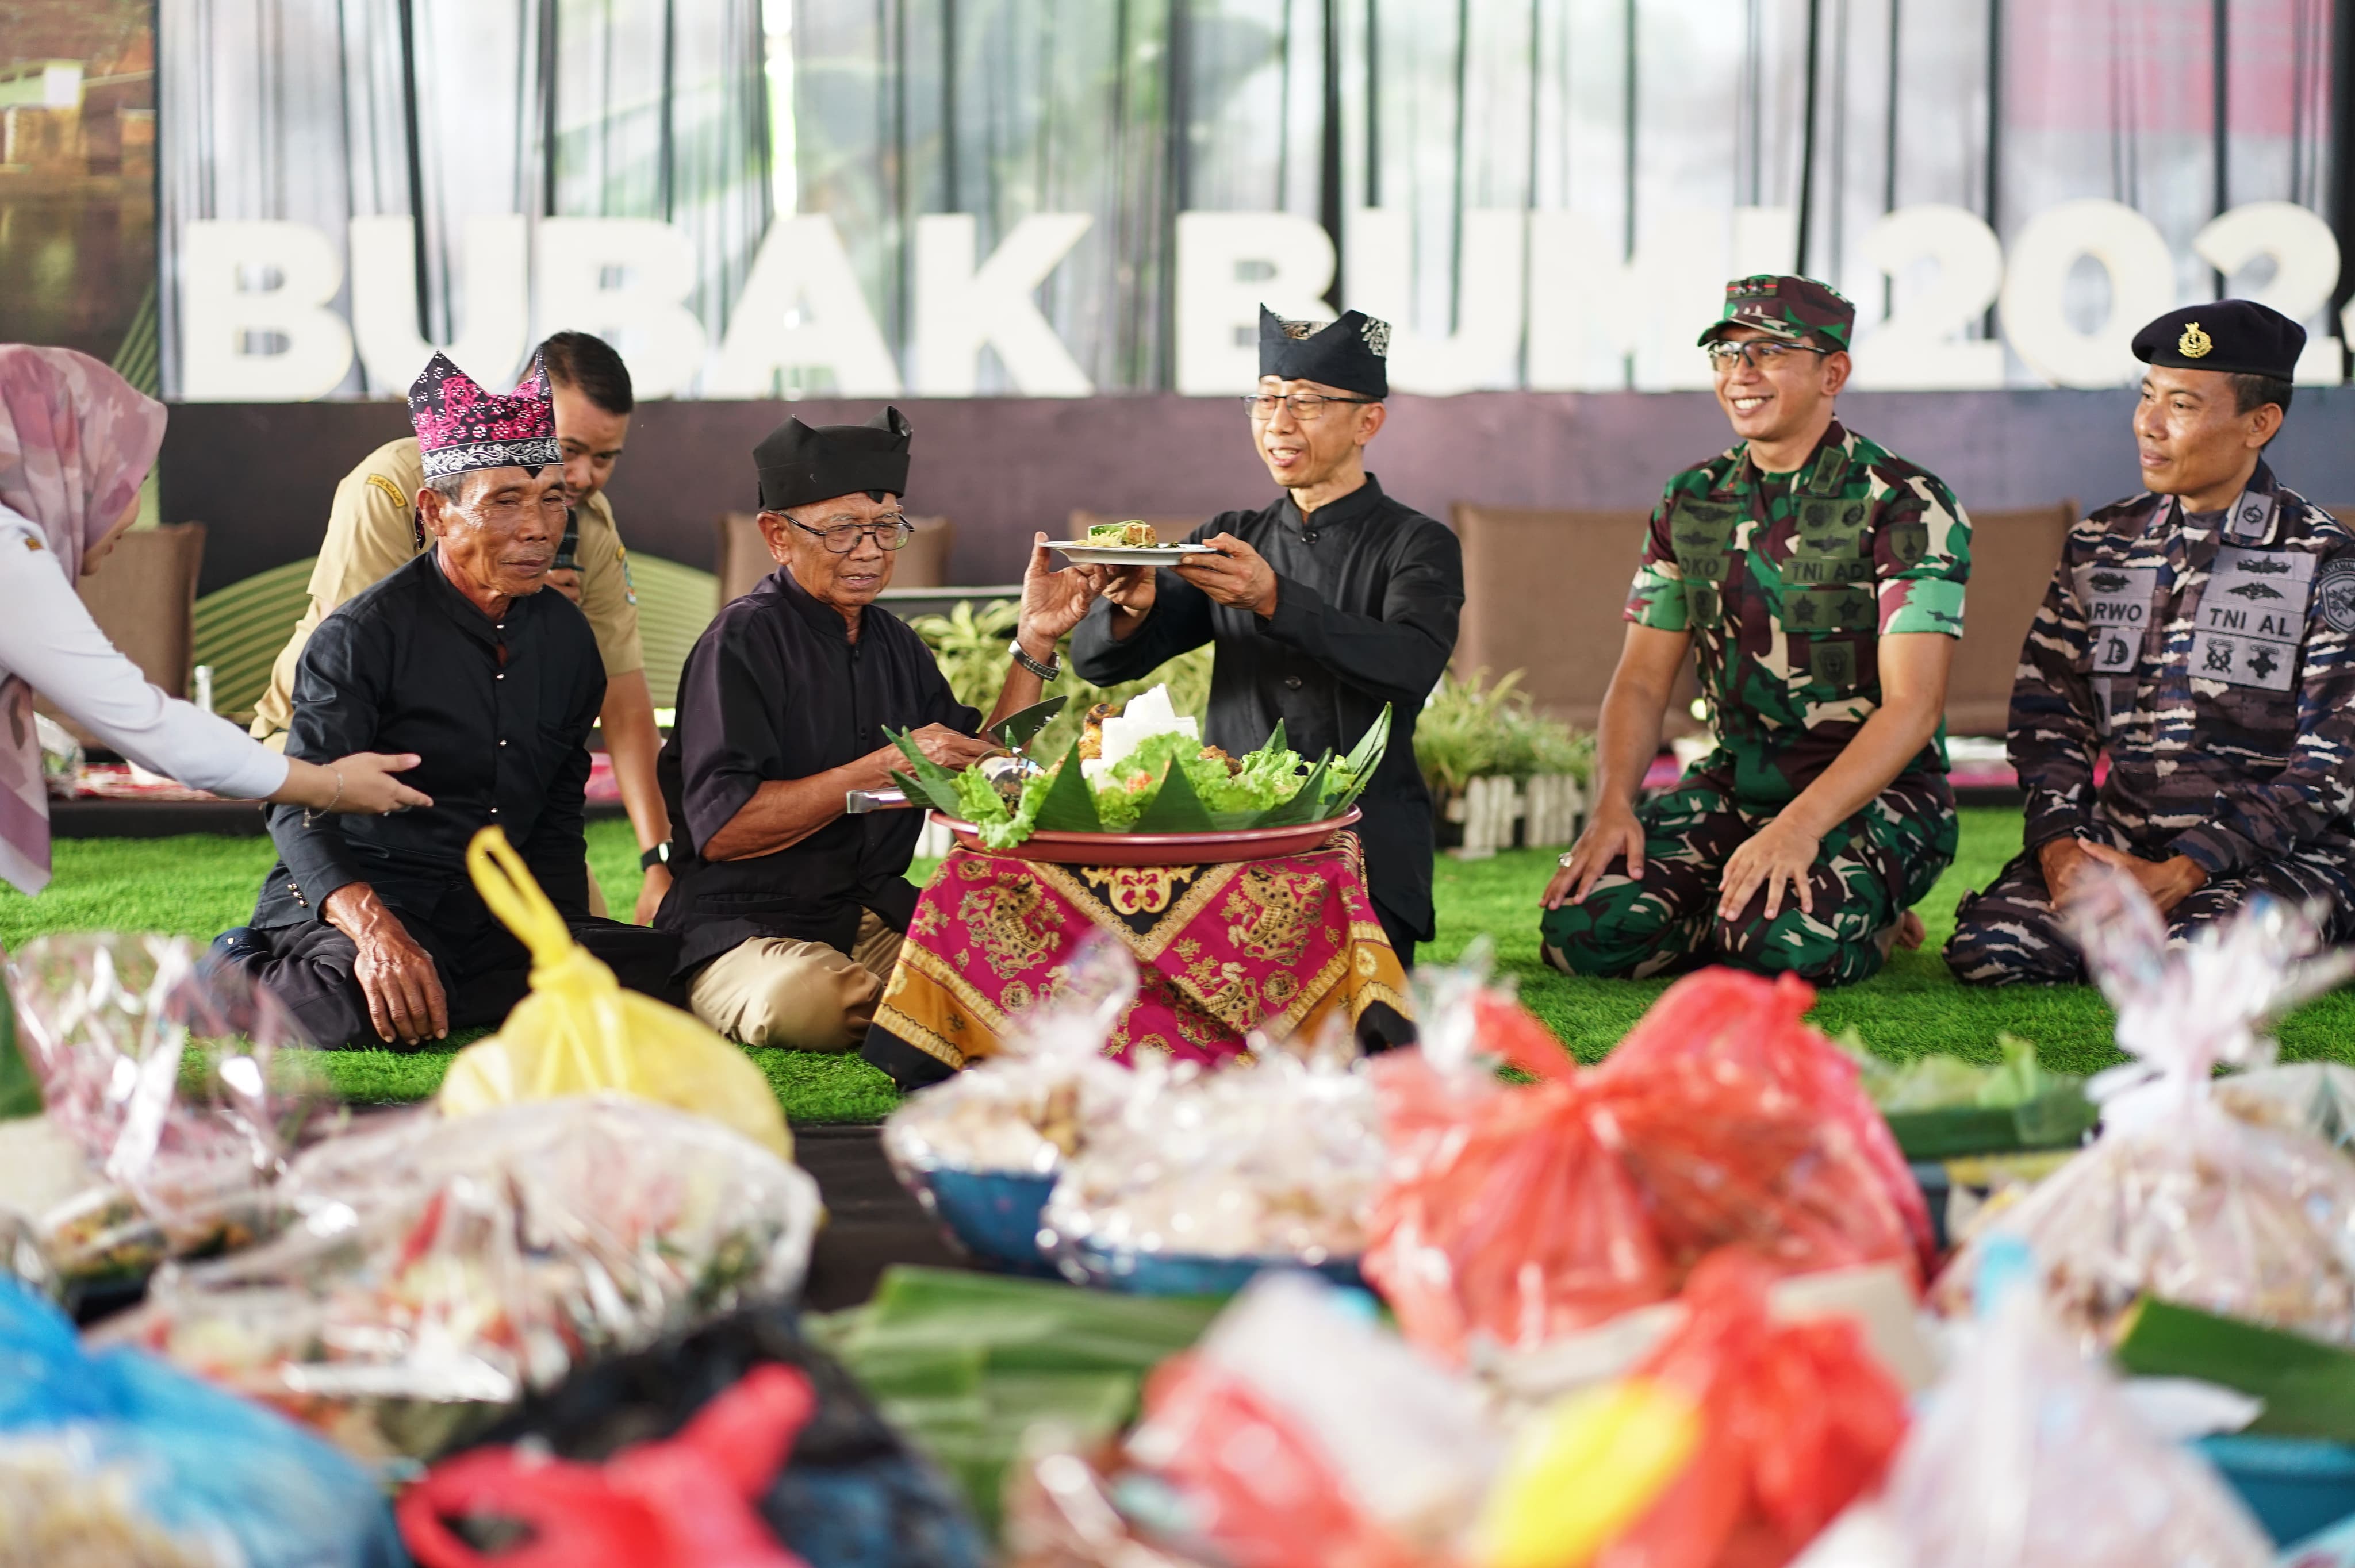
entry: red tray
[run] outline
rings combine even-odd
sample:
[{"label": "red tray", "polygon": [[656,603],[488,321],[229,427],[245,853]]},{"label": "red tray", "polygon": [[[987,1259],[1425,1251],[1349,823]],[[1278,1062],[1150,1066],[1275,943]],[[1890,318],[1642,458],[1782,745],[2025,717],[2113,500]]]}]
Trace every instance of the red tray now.
[{"label": "red tray", "polygon": [[1223,863],[1276,858],[1309,851],[1361,820],[1361,810],[1354,805],[1341,817],[1314,823],[1222,832],[1160,834],[1036,832],[1020,845],[1000,851],[985,847],[974,824],[932,811],[963,848],[984,853],[1051,863],[1124,866]]}]

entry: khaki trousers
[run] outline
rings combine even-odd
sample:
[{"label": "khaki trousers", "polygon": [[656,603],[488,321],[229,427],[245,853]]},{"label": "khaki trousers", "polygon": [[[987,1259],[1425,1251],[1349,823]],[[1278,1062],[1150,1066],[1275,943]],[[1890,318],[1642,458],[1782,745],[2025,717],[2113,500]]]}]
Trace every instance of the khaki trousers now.
[{"label": "khaki trousers", "polygon": [[822,943],[780,938],[750,938],[706,965],[689,983],[689,1001],[694,1014],[719,1033],[746,1045],[842,1053],[862,1042],[899,954],[902,937],[870,911],[863,913],[850,955]]}]

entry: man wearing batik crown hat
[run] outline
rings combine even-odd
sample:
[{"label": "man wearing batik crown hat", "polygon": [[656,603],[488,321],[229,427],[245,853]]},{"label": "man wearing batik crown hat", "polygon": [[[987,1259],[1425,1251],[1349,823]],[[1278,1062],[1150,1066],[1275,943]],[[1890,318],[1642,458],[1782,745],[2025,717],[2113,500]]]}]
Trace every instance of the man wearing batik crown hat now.
[{"label": "man wearing batik crown hat", "polygon": [[1416,942],[1433,939],[1433,811],[1413,748],[1417,717],[1454,652],[1464,588],[1460,547],[1452,530],[1388,495],[1365,465],[1365,450],[1386,422],[1388,324],[1351,310],[1328,325],[1284,320],[1262,307],[1259,387],[1242,398],[1255,450],[1284,494],[1260,510],[1220,513],[1188,535],[1217,551],[1157,572],[1134,568],[1115,577],[1073,637],[1074,665],[1085,679],[1104,685],[1142,678],[1169,659],[1208,642],[1215,648],[1207,739],[1237,757],[1263,746],[1281,721],[1292,747],[1309,757],[1352,748],[1389,704],[1393,713],[1387,750],[1359,803],[1368,887],[1382,928],[1402,963],[1412,964]]},{"label": "man wearing batik crown hat", "polygon": [[2009,754],[2027,800],[2023,852],[1982,892],[1963,900],[1945,958],[1959,979],[1977,984],[2083,980],[2083,959],[2056,913],[2086,866],[2104,863],[2132,874],[2165,916],[2176,943],[2264,894],[2323,906],[2329,941],[2355,937],[2355,531],[2280,483],[2263,454],[2286,418],[2305,330],[2263,304],[2227,300],[2169,311],[2135,336],[2132,350],[2147,366],[2133,426],[2146,492],[2094,512],[2073,530],[2023,649],[2010,711]]},{"label": "man wearing batik crown hat", "polygon": [[[1970,524],[1943,482],[1840,424],[1834,403],[1849,375],[1853,306],[1830,288],[1804,277],[1754,276],[1729,283],[1721,317],[1699,340],[1714,364],[1716,394],[1740,440],[1721,456],[1672,477],[1654,514],[1626,609],[1626,641],[1601,714],[1594,816],[1544,893],[1540,931],[1548,961],[1574,974],[1640,976],[1710,960],[1832,985],[1864,979],[1881,968],[1891,941],[1921,939],[1910,910],[1953,859],[1958,830],[1940,735],[1947,672],[1961,629]],[[1695,651],[1717,746],[1667,794],[1638,805],[1638,791],[1657,749],[1666,705],[1688,650]]]},{"label": "man wearing batik crown hat", "polygon": [[345,603],[314,630],[295,671],[286,754],[316,762],[377,748],[422,757],[408,780],[434,801],[417,812],[359,821],[275,808],[268,823],[281,857],[264,881],[252,921],[215,943],[219,961],[244,967],[285,1002],[319,1044],[419,1044],[457,1029],[498,1023],[526,991],[529,957],[477,895],[464,861],[467,844],[483,826],[500,826],[580,941],[634,989],[665,995],[678,943],[668,934],[591,917],[588,908],[583,825],[588,735],[605,692],[596,639],[582,613],[560,594],[541,591],[567,519],[563,472],[546,375],[538,361],[512,396],[489,395],[437,354],[409,392],[425,477],[416,508],[434,547]]},{"label": "man wearing batik crown hat", "polygon": [[[589,334],[570,330],[553,333],[539,344],[537,356],[548,380],[571,514],[549,583],[581,608],[597,637],[607,683],[599,736],[643,854],[635,918],[645,923],[669,881],[653,851],[667,838],[654,762],[660,747],[628,560],[607,491],[628,436],[634,400],[628,367],[610,344]],[[432,548],[414,503],[425,480],[419,441],[411,435],[381,444],[364,457],[337,482],[308,583],[309,603],[272,666],[269,686],[256,701],[251,734],[267,744],[281,745],[291,716],[293,678],[309,637],[320,621],[364,588]],[[594,878],[590,885],[592,912],[605,913]]]},{"label": "man wearing batik crown hat", "polygon": [[[993,751],[979,714],[955,698],[931,652],[908,626],[876,602],[912,531],[900,503],[908,485],[911,429],[898,408],[887,408],[868,425],[812,428],[793,418],[754,449],[762,534],[779,569],[723,609],[693,647],[680,676],[677,723],[657,766],[674,836],[669,850],[674,880],[655,923],[683,937],[678,972],[696,1014],[728,1037],[750,1045],[839,1051],[861,1045],[897,1078],[930,1081],[948,1069],[911,1045],[868,1038],[919,891],[904,878],[924,819],[920,810],[846,813],[848,791],[886,788],[909,763],[885,733],[905,730],[927,757],[954,769]],[[1010,669],[990,723],[1039,701],[1060,641],[1093,593],[1098,575],[1084,569],[1049,570],[1042,532],[1029,559]]]}]

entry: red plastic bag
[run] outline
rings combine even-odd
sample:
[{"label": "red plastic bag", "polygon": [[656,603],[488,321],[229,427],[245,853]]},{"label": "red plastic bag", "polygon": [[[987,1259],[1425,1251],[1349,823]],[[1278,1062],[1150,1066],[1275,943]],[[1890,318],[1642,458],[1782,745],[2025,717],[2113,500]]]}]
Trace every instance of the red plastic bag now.
[{"label": "red plastic bag", "polygon": [[1375,1064],[1393,1168],[1369,1220],[1362,1271],[1391,1305],[1406,1337],[1425,1349],[1459,1361],[1468,1340],[1479,1334],[1507,1345],[1533,1345],[1667,1297],[1675,1284],[1641,1196],[1616,1152],[1596,1133],[1591,1095],[1543,1024],[1505,999],[1484,994],[1474,1004],[1483,1043],[1542,1081],[1528,1089],[1506,1088],[1482,1071],[1476,1079],[1439,1071],[1420,1053],[1398,1053]]},{"label": "red plastic bag", "polygon": [[1173,1358],[1156,1370],[1146,1383],[1143,1405],[1152,1422],[1175,1439],[1162,1474],[1205,1511],[1196,1525],[1231,1568],[1413,1568],[1417,1559],[1352,1503],[1343,1482],[1311,1436],[1243,1381],[1189,1354]]},{"label": "red plastic bag", "polygon": [[1770,1319],[1765,1298],[1774,1272],[1753,1256],[1727,1250],[1696,1267],[1684,1296],[1689,1317],[1633,1374],[1673,1387],[1692,1400],[1701,1412],[1701,1443],[1683,1472],[1630,1529],[1596,1555],[1593,1568],[1781,1568],[1854,1500],[1880,1483],[1906,1432],[1903,1392],[1868,1349],[1861,1328],[1850,1319],[1828,1317],[1793,1322]]},{"label": "red plastic bag", "polygon": [[[1770,1163],[1763,1150],[1752,1160],[1744,1140],[1767,1137],[1785,1156],[1799,1154],[1787,1131],[1791,1098],[1805,1109],[1808,1134],[1840,1170],[1839,1177],[1808,1169],[1770,1183],[1791,1205],[1785,1218],[1805,1244],[1850,1247],[1871,1258],[1892,1255],[1879,1230],[1881,1205],[1858,1210],[1841,1187],[1862,1168],[1881,1186],[1924,1275],[1935,1270],[1936,1254],[1926,1202],[1888,1125],[1865,1091],[1856,1066],[1804,1019],[1817,992],[1792,974],[1769,980],[1729,969],[1711,969],[1681,980],[1664,993],[1591,1076],[1625,1111],[1630,1145],[1641,1155],[1639,1175],[1657,1191],[1681,1186],[1688,1200],[1704,1198],[1711,1178],[1686,1165],[1687,1144],[1704,1139],[1763,1170]],[[1732,1213],[1703,1224],[1701,1251],[1716,1241],[1745,1240],[1743,1216]],[[1812,1199],[1822,1199],[1823,1211],[1809,1216]],[[1663,1078],[1674,1080],[1674,1091],[1663,1094]],[[1680,1118],[1690,1136],[1677,1135]]]},{"label": "red plastic bag", "polygon": [[1475,1038],[1478,1050],[1540,1080],[1526,1088],[1497,1085],[1482,1063],[1435,1059],[1429,1048],[1377,1064],[1392,1168],[1373,1214],[1363,1271],[1391,1303],[1407,1337],[1438,1355],[1458,1360],[1475,1337],[1525,1348],[1672,1295],[1699,1260],[1727,1245],[1744,1249],[1782,1275],[1894,1260],[1918,1267],[1928,1219],[1918,1191],[1846,1059],[1801,1021],[1813,991],[1797,980],[1774,982],[1719,969],[1672,986],[1604,1067],[1582,1073],[1542,1023],[1507,998],[1476,990],[1440,999],[1440,1039]]},{"label": "red plastic bag", "polygon": [[[671,1440],[626,1448],[602,1467],[527,1456],[510,1448],[477,1448],[435,1467],[400,1499],[397,1515],[404,1539],[422,1568],[805,1568],[802,1559],[778,1544],[755,1508],[815,1407],[808,1378],[796,1369],[773,1363],[756,1368],[712,1401]],[[529,1527],[531,1539],[510,1551],[479,1552],[455,1534],[447,1520],[468,1514],[516,1520]]]}]

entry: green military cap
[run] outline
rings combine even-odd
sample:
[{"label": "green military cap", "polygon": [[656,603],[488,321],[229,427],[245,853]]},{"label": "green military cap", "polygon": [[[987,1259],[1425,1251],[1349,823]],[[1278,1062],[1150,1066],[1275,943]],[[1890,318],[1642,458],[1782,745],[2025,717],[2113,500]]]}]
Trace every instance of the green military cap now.
[{"label": "green military cap", "polygon": [[1705,347],[1734,326],[1751,327],[1788,342],[1806,344],[1829,351],[1846,351],[1850,345],[1855,316],[1854,304],[1827,284],[1799,276],[1759,274],[1731,281],[1727,285],[1721,318],[1700,334],[1698,343]]}]

